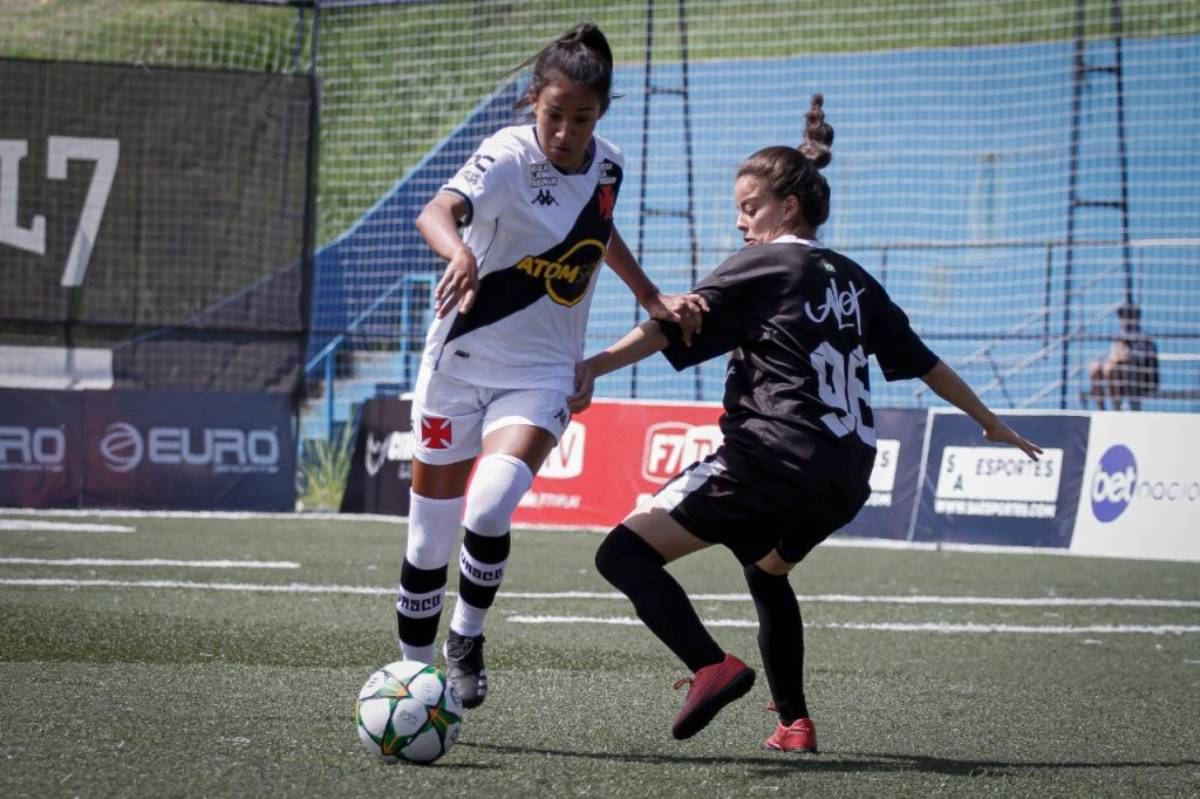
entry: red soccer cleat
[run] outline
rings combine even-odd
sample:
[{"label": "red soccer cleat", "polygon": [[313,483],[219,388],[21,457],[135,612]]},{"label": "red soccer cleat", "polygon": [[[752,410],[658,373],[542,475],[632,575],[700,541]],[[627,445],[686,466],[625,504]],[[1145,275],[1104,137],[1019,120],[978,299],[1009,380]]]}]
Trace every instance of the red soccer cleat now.
[{"label": "red soccer cleat", "polygon": [[810,718],[799,718],[788,727],[778,722],[774,734],[765,740],[763,746],[769,749],[786,752],[797,752],[814,753],[818,752],[815,726]]},{"label": "red soccer cleat", "polygon": [[686,684],[690,685],[684,705],[674,721],[672,728],[673,737],[680,740],[690,738],[706,726],[724,706],[746,694],[754,684],[755,674],[743,661],[727,653],[722,662],[701,668],[692,677],[679,680],[675,685],[676,690]]}]

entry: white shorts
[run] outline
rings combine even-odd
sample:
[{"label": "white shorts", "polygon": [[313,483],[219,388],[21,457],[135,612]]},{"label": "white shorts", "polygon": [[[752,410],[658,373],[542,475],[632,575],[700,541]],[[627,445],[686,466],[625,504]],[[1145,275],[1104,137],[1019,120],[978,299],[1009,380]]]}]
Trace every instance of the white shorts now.
[{"label": "white shorts", "polygon": [[545,429],[558,440],[571,420],[565,393],[554,389],[504,389],[476,386],[443,374],[421,368],[412,402],[412,428],[416,445],[413,458],[427,464],[438,465],[454,463],[474,458],[481,452],[482,438],[494,430],[510,425],[528,425]]}]

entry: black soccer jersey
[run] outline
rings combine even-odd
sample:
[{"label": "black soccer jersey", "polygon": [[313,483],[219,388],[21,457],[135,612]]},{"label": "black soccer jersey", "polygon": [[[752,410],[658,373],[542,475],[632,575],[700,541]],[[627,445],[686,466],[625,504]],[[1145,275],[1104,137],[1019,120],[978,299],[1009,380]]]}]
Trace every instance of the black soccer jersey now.
[{"label": "black soccer jersey", "polygon": [[721,425],[730,456],[782,481],[820,464],[856,480],[868,480],[876,448],[867,358],[874,353],[888,381],[924,376],[939,360],[910,327],[907,317],[876,280],[855,262],[833,251],[790,236],[769,244],[749,246],[725,261],[694,288],[710,303],[701,332],[690,347],[683,346],[678,325],[662,324],[671,343],[663,352],[677,370],[731,351]]}]

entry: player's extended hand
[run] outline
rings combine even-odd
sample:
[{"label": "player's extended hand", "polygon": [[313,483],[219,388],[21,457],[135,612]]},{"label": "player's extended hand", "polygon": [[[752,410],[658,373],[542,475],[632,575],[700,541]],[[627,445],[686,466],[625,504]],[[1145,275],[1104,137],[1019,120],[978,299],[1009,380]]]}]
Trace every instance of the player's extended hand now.
[{"label": "player's extended hand", "polygon": [[701,333],[703,314],[710,309],[704,297],[697,293],[691,293],[670,295],[658,293],[643,306],[651,318],[677,323],[681,328],[682,339],[685,345],[690,346],[694,335]]},{"label": "player's extended hand", "polygon": [[1026,439],[1001,421],[997,419],[994,425],[983,429],[984,436],[989,441],[996,443],[1008,444],[1021,450],[1034,461],[1039,461],[1037,456],[1043,452],[1041,448]]},{"label": "player's extended hand", "polygon": [[575,385],[575,391],[567,399],[567,405],[572,414],[580,413],[591,405],[594,388],[595,376],[587,361],[581,361],[576,364]]},{"label": "player's extended hand", "polygon": [[479,290],[478,268],[474,253],[467,247],[461,247],[448,263],[444,273],[436,286],[434,294],[438,318],[444,317],[457,302],[460,313],[467,313],[473,305]]}]

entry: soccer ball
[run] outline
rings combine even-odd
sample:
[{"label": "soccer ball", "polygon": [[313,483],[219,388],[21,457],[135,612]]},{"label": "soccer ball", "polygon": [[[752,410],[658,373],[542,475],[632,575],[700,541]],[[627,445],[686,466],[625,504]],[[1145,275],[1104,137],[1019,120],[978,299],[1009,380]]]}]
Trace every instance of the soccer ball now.
[{"label": "soccer ball", "polygon": [[388,763],[400,761],[431,763],[446,753],[458,739],[463,708],[461,700],[454,686],[447,683],[444,673],[434,666],[412,661],[397,661],[388,664],[371,674],[359,692],[355,708],[356,727],[360,741],[367,751]]}]

